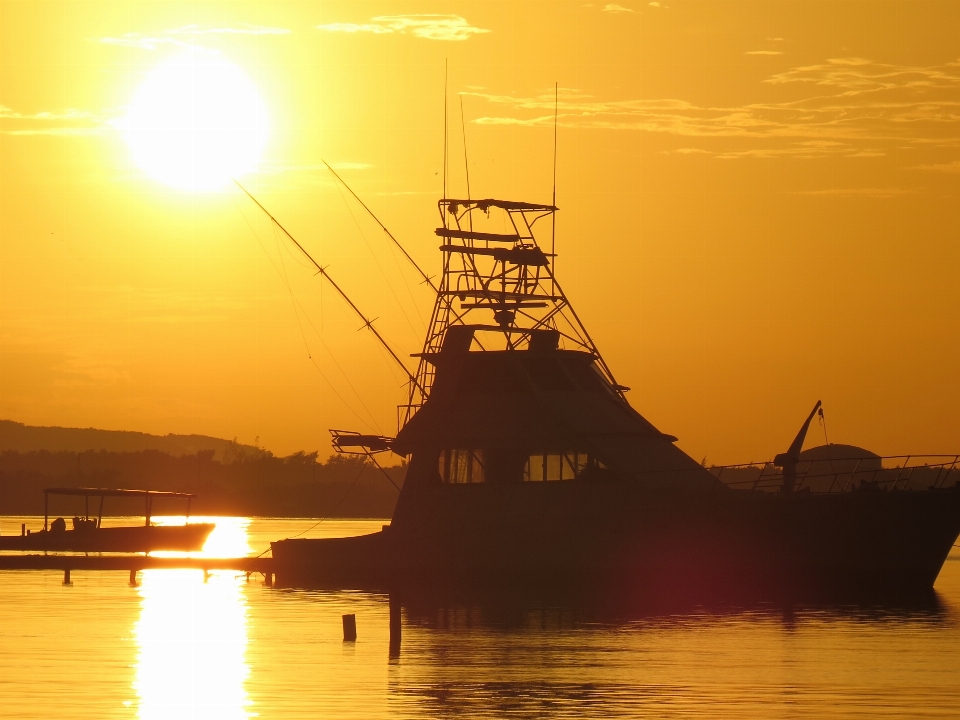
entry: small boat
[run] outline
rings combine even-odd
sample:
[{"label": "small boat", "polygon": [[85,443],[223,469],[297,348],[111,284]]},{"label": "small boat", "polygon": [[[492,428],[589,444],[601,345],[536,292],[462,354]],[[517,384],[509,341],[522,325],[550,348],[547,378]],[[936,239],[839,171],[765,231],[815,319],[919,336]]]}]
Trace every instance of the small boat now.
[{"label": "small boat", "polygon": [[[44,492],[44,530],[32,532],[22,525],[21,535],[0,536],[0,550],[82,552],[120,552],[133,553],[158,551],[200,551],[214,527],[214,523],[189,523],[190,504],[195,495],[185,493],[147,490],[96,488],[46,488]],[[105,497],[143,497],[145,508],[145,524],[140,526],[102,527],[103,506]],[[187,524],[172,526],[152,525],[151,520],[154,498],[178,498],[187,500]],[[72,517],[72,528],[68,529],[66,521],[61,517],[49,520],[49,499],[51,495],[84,497],[85,508],[84,515]],[[89,510],[89,498],[99,498],[98,516],[91,516]]]}]

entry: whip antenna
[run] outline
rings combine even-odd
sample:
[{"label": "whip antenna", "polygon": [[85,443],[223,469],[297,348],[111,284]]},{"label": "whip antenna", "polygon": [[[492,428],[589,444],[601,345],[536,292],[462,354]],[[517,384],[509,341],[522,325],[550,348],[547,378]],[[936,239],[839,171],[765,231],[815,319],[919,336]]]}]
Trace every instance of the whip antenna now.
[{"label": "whip antenna", "polygon": [[465,125],[462,93],[459,97],[460,101],[461,117],[461,123],[463,143],[466,180],[467,195],[467,199],[470,200],[471,196],[467,147],[465,132]]},{"label": "whip antenna", "polygon": [[447,135],[448,131],[447,112],[447,95],[448,73],[448,60],[445,58],[445,72],[444,95],[444,136],[443,159],[443,197],[447,198],[447,169],[448,163],[447,159],[448,151],[448,142]]},{"label": "whip antenna", "polygon": [[[554,126],[553,165],[553,178],[552,199],[551,203],[554,208],[556,207],[556,186],[557,164],[557,137],[558,115],[558,83],[555,81],[555,103]],[[555,248],[556,222],[556,211],[551,214],[552,229],[551,230],[551,252],[554,265],[554,270],[551,274],[552,279],[555,274],[556,253]],[[551,278],[551,287],[555,286]]]}]

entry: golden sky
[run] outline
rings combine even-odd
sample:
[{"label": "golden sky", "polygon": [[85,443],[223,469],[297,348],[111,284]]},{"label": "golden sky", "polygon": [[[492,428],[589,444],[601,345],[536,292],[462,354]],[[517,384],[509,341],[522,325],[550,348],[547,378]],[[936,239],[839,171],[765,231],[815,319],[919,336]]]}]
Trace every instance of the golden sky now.
[{"label": "golden sky", "polygon": [[463,134],[467,140],[472,195],[547,202],[551,192],[554,82],[560,84],[557,179],[559,279],[635,407],[694,457],[721,463],[765,459],[785,449],[816,399],[824,401],[831,441],[862,445],[883,454],[955,451],[960,444],[960,293],[957,288],[960,169],[960,4],[945,2],[458,2],[0,2],[0,417],[31,423],[238,437],[280,453],[328,448],[327,427],[394,433],[403,379],[334,293],[293,253],[262,214],[235,188],[184,187],[151,171],[132,135],[159,110],[138,100],[159,69],[201,57],[203,68],[230,68],[221,86],[197,72],[195,103],[206,108],[234,80],[261,105],[232,110],[240,125],[196,143],[237,153],[239,178],[325,266],[403,354],[418,352],[432,300],[371,219],[335,183],[321,162],[329,161],[430,273],[439,270],[436,202],[442,191],[444,63],[449,62],[450,194],[465,195]]}]

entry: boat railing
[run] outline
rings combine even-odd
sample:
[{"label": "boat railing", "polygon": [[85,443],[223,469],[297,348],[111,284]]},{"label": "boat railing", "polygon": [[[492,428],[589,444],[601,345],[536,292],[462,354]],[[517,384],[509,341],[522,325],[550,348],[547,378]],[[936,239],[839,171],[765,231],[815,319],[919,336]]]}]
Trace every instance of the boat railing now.
[{"label": "boat railing", "polygon": [[[960,484],[960,454],[945,455],[911,455],[829,458],[806,460],[797,463],[795,492],[830,493],[879,490],[938,489]],[[768,462],[762,462],[706,467],[724,485],[733,489],[748,489],[772,492],[781,490],[784,480],[782,469]]]}]

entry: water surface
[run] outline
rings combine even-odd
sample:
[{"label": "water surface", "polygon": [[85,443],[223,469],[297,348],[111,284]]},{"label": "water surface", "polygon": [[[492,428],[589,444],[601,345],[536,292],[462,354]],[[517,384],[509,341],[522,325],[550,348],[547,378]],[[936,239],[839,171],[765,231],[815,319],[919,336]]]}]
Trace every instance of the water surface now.
[{"label": "water surface", "polygon": [[[761,606],[613,611],[507,598],[403,598],[403,643],[398,655],[390,650],[386,595],[265,588],[262,577],[228,572],[213,573],[205,582],[201,571],[150,571],[141,573],[139,587],[130,587],[126,572],[73,572],[73,586],[63,587],[61,572],[0,571],[0,715],[4,718],[327,718],[744,717],[753,718],[960,717],[960,557],[956,549],[938,579],[936,596],[907,604]],[[208,555],[258,554],[273,540],[302,533],[302,537],[344,536],[378,530],[383,521],[353,521],[221,518],[204,551]],[[341,614],[357,614],[358,642],[342,642]],[[24,519],[0,517],[0,526],[8,533]]]}]

